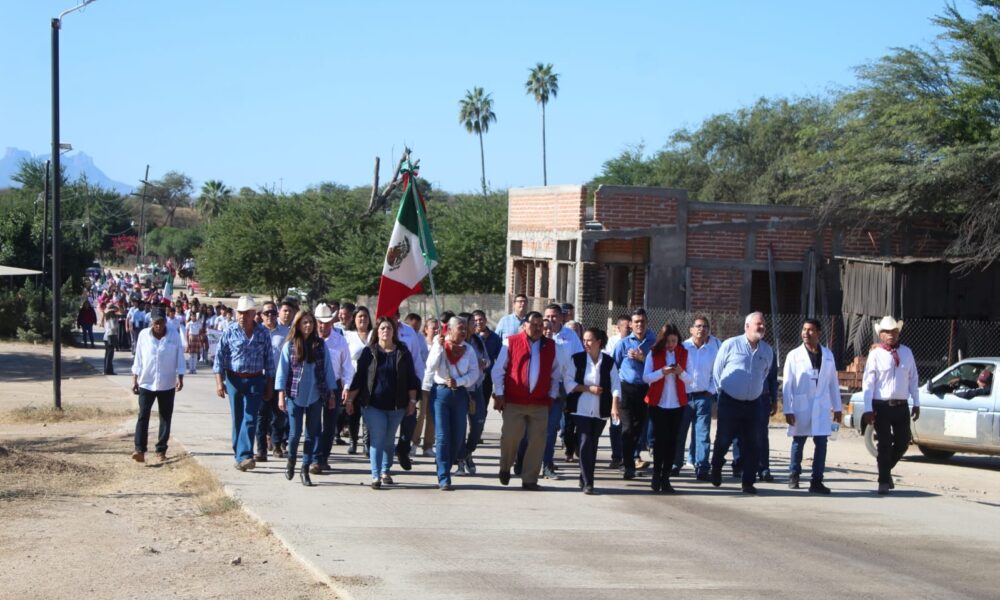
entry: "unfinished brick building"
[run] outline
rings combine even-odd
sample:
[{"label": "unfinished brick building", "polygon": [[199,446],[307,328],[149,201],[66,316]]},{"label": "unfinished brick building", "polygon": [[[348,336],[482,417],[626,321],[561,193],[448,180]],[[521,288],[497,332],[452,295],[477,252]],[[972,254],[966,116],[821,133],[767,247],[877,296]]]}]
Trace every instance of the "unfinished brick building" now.
[{"label": "unfinished brick building", "polygon": [[509,196],[507,282],[507,296],[517,293],[579,304],[639,305],[698,311],[745,313],[755,309],[771,313],[770,270],[775,273],[777,306],[774,312],[794,314],[833,314],[840,311],[840,282],[837,256],[940,256],[952,238],[931,226],[905,225],[886,235],[877,230],[859,230],[847,223],[821,225],[813,211],[796,207],[689,201],[686,190],[642,187],[602,186],[595,191],[593,205],[588,207],[588,190],[582,185],[510,189]]}]

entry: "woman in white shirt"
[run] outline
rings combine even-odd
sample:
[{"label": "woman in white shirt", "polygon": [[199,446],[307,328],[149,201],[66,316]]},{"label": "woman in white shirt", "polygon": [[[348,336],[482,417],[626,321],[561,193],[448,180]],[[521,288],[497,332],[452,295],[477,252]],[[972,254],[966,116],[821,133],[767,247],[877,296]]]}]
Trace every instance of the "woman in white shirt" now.
[{"label": "woman in white shirt", "polygon": [[[352,365],[356,371],[358,359],[365,347],[369,345],[372,337],[372,322],[369,310],[364,306],[357,306],[348,321],[344,325],[343,334],[348,345],[350,353]],[[359,431],[361,427],[361,411],[356,411],[348,416],[348,426],[351,443],[349,447],[349,453],[353,454],[350,450],[357,447],[359,439]],[[368,455],[369,446],[367,434],[364,438],[365,455]],[[345,382],[346,386],[350,382]]]},{"label": "woman in white shirt", "polygon": [[687,351],[680,343],[680,333],[677,326],[667,323],[660,331],[656,341],[646,357],[644,365],[643,380],[650,386],[645,399],[655,435],[654,448],[654,467],[650,488],[655,492],[674,493],[669,478],[677,446],[676,442],[683,413],[682,409],[687,403],[686,384],[693,380],[687,373]]},{"label": "woman in white shirt", "polygon": [[433,409],[435,428],[435,451],[439,489],[446,491],[452,490],[451,471],[456,462],[465,441],[470,394],[468,389],[478,381],[480,373],[478,355],[465,341],[468,331],[467,321],[459,317],[450,317],[446,339],[441,343],[435,343],[430,350],[421,389],[427,394],[436,383]]},{"label": "woman in white shirt", "polygon": [[583,332],[584,351],[573,355],[571,359],[572,367],[565,370],[564,386],[567,391],[567,412],[575,422],[578,439],[578,451],[580,467],[579,487],[588,495],[594,494],[594,474],[599,439],[609,417],[618,415],[621,394],[618,371],[611,356],[601,351],[607,343],[607,334],[602,330],[591,326]]}]

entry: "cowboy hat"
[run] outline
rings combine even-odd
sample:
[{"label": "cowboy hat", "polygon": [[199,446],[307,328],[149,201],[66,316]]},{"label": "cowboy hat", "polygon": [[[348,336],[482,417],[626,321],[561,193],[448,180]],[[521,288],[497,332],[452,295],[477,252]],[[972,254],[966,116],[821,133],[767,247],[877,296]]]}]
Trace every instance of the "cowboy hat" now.
[{"label": "cowboy hat", "polygon": [[247,295],[239,298],[236,310],[238,312],[256,311],[256,306],[254,298],[251,296]]},{"label": "cowboy hat", "polygon": [[314,314],[317,321],[324,323],[331,322],[334,318],[332,310],[326,303],[320,303],[315,307]]},{"label": "cowboy hat", "polygon": [[900,331],[903,327],[904,323],[903,319],[898,321],[891,316],[884,316],[881,320],[874,325],[875,335],[878,336],[880,332],[895,330]]}]

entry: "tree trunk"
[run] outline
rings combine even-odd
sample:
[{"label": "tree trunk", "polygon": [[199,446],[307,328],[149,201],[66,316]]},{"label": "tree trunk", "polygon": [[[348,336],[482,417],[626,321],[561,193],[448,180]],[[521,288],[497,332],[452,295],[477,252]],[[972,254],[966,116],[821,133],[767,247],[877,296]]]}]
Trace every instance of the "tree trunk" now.
[{"label": "tree trunk", "polygon": [[484,149],[482,132],[480,130],[479,135],[481,155],[481,181],[484,198],[487,196],[487,188],[485,174],[485,168]]},{"label": "tree trunk", "polygon": [[547,166],[546,143],[546,127],[545,104],[544,102],[541,104],[542,108],[542,130],[543,152],[543,185],[547,187]]}]

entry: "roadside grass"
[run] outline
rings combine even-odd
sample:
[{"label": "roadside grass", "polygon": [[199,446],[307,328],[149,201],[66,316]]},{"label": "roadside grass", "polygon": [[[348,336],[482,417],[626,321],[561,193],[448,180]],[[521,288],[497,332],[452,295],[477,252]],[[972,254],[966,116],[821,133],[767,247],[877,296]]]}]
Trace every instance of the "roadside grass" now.
[{"label": "roadside grass", "polygon": [[64,407],[60,410],[50,407],[41,407],[33,405],[27,405],[16,409],[0,413],[0,423],[14,424],[53,423],[88,421],[106,421],[123,419],[134,415],[138,412],[134,409],[111,409],[85,405],[73,405]]}]

